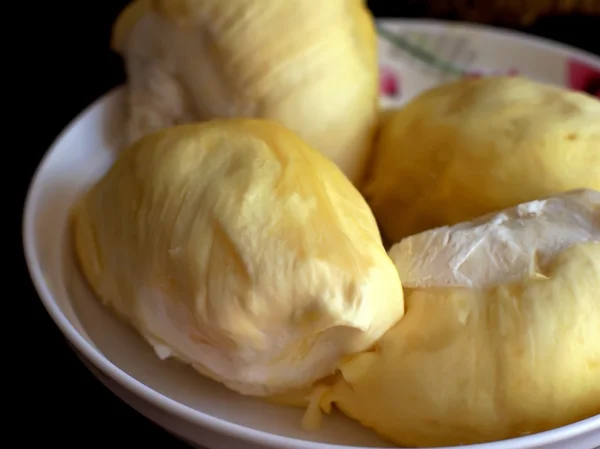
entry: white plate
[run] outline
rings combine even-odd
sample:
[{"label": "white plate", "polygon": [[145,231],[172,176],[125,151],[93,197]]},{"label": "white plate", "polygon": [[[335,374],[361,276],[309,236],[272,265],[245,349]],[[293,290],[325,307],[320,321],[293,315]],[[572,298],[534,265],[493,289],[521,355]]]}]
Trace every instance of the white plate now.
[{"label": "white plate", "polygon": [[[200,376],[178,363],[159,361],[147,344],[100,306],[87,288],[75,267],[68,235],[68,214],[73,201],[110,167],[120,146],[124,107],[124,90],[117,89],[103,97],[83,112],[61,135],[47,153],[33,179],[26,203],[23,234],[26,257],[31,275],[43,303],[58,326],[95,375],[124,400],[150,418],[174,433],[196,444],[203,444],[218,449],[228,447],[255,449],[266,447],[282,449],[332,449],[346,447],[387,447],[369,431],[340,416],[331,417],[320,432],[306,433],[299,427],[302,411],[272,405],[238,395]],[[382,32],[394,35],[395,45],[387,38],[381,40],[380,51],[382,70],[383,104],[387,106],[401,104],[423,89],[470,71],[490,73],[515,69],[520,73],[542,81],[582,89],[581,79],[589,75],[600,77],[600,61],[591,55],[541,40],[469,26],[416,21],[381,21]],[[478,449],[518,449],[531,448],[562,449],[589,449],[600,444],[600,415],[560,429],[515,440],[472,446]]]},{"label": "white plate", "polygon": [[381,20],[378,24],[380,39],[379,57],[380,61],[382,102],[384,106],[402,105],[424,89],[465,76],[482,76],[494,74],[506,74],[523,75],[544,83],[557,85],[577,90],[587,90],[600,98],[600,57],[550,41],[509,31],[500,30],[482,26],[424,21]]}]

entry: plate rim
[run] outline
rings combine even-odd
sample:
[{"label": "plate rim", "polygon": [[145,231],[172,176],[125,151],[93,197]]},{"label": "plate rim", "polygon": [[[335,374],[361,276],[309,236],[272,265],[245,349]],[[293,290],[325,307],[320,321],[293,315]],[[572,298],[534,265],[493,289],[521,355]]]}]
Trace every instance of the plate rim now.
[{"label": "plate rim", "polygon": [[[69,342],[98,369],[125,388],[166,412],[191,423],[240,440],[278,449],[387,449],[383,448],[366,448],[309,441],[275,434],[227,421],[180,403],[152,389],[128,374],[109,360],[77,331],[54,300],[35,255],[35,206],[41,191],[40,186],[42,174],[47,168],[52,157],[65,140],[92,111],[124,95],[125,85],[118,85],[95,100],[74,117],[55,138],[43,155],[30,180],[26,195],[22,217],[22,244],[29,274],[40,300],[47,312]],[[600,68],[600,57],[581,49],[545,38],[509,29],[469,23],[427,19],[404,19],[382,18],[375,20],[377,24],[400,24],[411,28],[435,30],[445,29],[475,31],[547,49],[567,55],[576,55],[584,61]],[[467,446],[474,449],[504,449],[533,448],[564,441],[600,429],[600,414],[587,419],[554,429],[522,437]],[[456,449],[454,446],[434,449]]]},{"label": "plate rim", "polygon": [[583,49],[548,38],[513,29],[476,23],[443,20],[410,18],[403,19],[385,18],[378,18],[375,22],[382,25],[395,25],[400,24],[408,28],[412,28],[420,30],[439,31],[439,30],[464,31],[471,33],[478,33],[483,34],[497,38],[512,41],[516,44],[523,44],[554,52],[566,56],[576,56],[580,58],[582,62],[588,63],[596,68],[600,69],[600,56]]}]

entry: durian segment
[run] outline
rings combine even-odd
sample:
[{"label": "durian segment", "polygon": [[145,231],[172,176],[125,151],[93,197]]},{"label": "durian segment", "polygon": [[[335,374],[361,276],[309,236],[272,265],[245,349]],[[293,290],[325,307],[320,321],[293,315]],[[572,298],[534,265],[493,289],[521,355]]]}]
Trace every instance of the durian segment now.
[{"label": "durian segment", "polygon": [[74,210],[75,247],[83,272],[102,302],[135,327],[162,358],[174,356],[193,366],[199,371],[244,394],[265,395],[307,386],[317,379],[333,373],[343,357],[368,348],[403,315],[403,299],[400,279],[382,244],[376,222],[365,200],[336,166],[282,125],[271,121],[235,119],[180,126],[152,133],[124,151],[107,174],[83,197]]}]

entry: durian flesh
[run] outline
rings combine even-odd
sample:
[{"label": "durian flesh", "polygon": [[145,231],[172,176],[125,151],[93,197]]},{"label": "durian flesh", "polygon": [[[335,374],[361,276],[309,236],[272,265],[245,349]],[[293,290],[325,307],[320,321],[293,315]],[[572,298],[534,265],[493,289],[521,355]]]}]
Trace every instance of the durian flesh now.
[{"label": "durian flesh", "polygon": [[85,276],[101,301],[134,326],[162,358],[173,356],[194,366],[197,370],[244,394],[265,395],[305,386],[333,372],[342,357],[366,349],[403,316],[403,295],[397,271],[383,248],[376,222],[366,202],[336,166],[282,125],[270,121],[234,119],[179,126],[148,135],[124,151],[107,174],[80,200],[73,211],[76,253]]},{"label": "durian flesh", "polygon": [[402,447],[441,447],[495,441],[559,427],[600,413],[600,192],[583,190],[529,203],[467,223],[431,230],[406,239],[390,250],[405,287],[406,315],[371,350],[352,357],[343,365],[333,388],[321,388],[320,404],[327,409],[334,404],[344,412]]},{"label": "durian flesh", "polygon": [[362,0],[329,0],[317,4],[312,0],[136,0],[122,14],[114,26],[113,47],[121,53],[126,63],[129,97],[129,140],[133,141],[151,131],[178,124],[214,118],[256,117],[279,121],[297,133],[309,144],[334,161],[353,182],[358,183],[362,178],[377,120],[378,88],[377,44],[373,21]]},{"label": "durian flesh", "polygon": [[442,85],[424,92],[399,110],[389,113],[380,131],[374,151],[373,162],[362,190],[378,221],[385,239],[395,243],[401,239],[432,228],[459,223],[522,203],[580,188],[600,189],[600,101],[592,96],[518,77],[488,77],[479,79],[465,79]]}]

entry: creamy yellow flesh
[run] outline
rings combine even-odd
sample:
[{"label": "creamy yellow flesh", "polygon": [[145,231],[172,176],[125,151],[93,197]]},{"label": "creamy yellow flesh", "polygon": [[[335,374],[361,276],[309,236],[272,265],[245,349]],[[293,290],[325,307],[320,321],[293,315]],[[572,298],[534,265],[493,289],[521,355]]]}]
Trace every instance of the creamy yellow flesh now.
[{"label": "creamy yellow flesh", "polygon": [[383,247],[374,217],[363,198],[336,166],[286,128],[274,122],[239,119],[176,127],[150,135],[124,151],[110,171],[84,196],[74,210],[75,247],[82,269],[100,299],[136,328],[151,343],[161,358],[174,356],[194,366],[199,371],[244,394],[265,395],[302,387],[332,373],[344,356],[367,349],[404,314],[402,290],[398,274]]},{"label": "creamy yellow flesh", "polygon": [[559,194],[572,189],[586,188],[600,191],[600,100],[589,95],[516,77],[485,77],[477,80],[466,79],[442,85],[424,92],[404,107],[388,115],[379,133],[372,164],[363,191],[387,240],[395,244],[404,238],[426,230],[471,220],[476,217],[540,198]]},{"label": "creamy yellow flesh", "polygon": [[600,413],[600,192],[588,191],[575,192],[527,204],[469,223],[428,231],[400,242],[390,250],[405,286],[406,315],[372,350],[351,358],[342,368],[335,386],[314,399],[327,408],[332,402],[343,411],[401,446],[416,447],[448,446],[499,440],[554,428]]},{"label": "creamy yellow flesh", "polygon": [[244,0],[154,1],[138,0],[119,17],[113,32],[113,45],[124,57],[127,69],[129,93],[129,136],[130,142],[154,130],[178,124],[215,118],[250,117],[273,119],[289,127],[315,148],[334,161],[353,182],[361,181],[366,166],[377,121],[378,85],[377,44],[373,21],[362,0],[328,0],[315,8],[314,0]]}]

